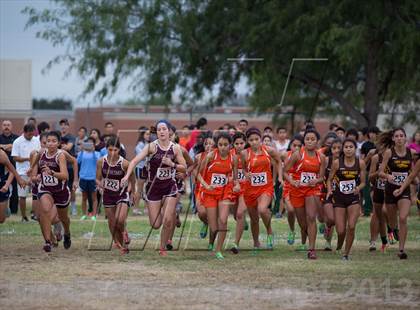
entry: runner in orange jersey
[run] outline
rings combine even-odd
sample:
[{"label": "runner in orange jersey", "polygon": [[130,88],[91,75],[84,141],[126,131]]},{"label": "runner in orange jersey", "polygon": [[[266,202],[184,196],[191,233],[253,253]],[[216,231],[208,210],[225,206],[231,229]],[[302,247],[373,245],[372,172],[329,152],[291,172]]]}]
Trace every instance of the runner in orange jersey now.
[{"label": "runner in orange jersey", "polygon": [[202,205],[206,208],[207,217],[210,228],[209,250],[213,250],[216,234],[218,237],[215,256],[218,260],[224,258],[221,252],[226,235],[227,229],[227,224],[229,212],[229,195],[228,184],[235,181],[234,190],[236,192],[240,191],[240,187],[239,183],[236,179],[237,171],[233,164],[235,156],[230,153],[231,136],[227,132],[222,132],[217,135],[215,140],[217,148],[206,155],[199,168],[199,174],[196,176],[202,187],[201,200]]},{"label": "runner in orange jersey", "polygon": [[[299,225],[303,231],[307,231],[309,240],[308,259],[316,259],[315,246],[317,230],[316,223],[317,209],[320,204],[320,184],[324,183],[325,163],[325,156],[317,150],[317,146],[320,136],[318,132],[314,129],[308,129],[304,134],[304,146],[299,152],[295,152],[285,166],[285,177],[291,185],[289,197],[291,203],[295,210]],[[290,173],[291,168],[295,165],[297,165],[294,173]]]},{"label": "runner in orange jersey", "polygon": [[270,206],[274,192],[273,178],[271,168],[272,161],[278,172],[278,180],[281,186],[283,182],[283,170],[280,155],[274,148],[262,145],[261,138],[261,132],[256,128],[251,128],[246,132],[247,141],[251,147],[241,152],[242,167],[247,178],[244,188],[244,200],[248,210],[251,220],[251,227],[255,248],[260,248],[259,237],[259,217],[260,215],[267,230],[267,247],[271,250],[273,247],[274,239],[271,224],[271,212],[268,207]]}]

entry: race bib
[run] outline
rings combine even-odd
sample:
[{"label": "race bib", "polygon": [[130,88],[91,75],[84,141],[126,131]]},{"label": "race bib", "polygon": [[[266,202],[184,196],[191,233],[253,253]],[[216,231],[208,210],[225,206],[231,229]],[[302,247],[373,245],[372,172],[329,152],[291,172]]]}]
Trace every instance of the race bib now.
[{"label": "race bib", "polygon": [[111,179],[104,179],[104,188],[111,191],[115,191],[116,192],[120,190],[120,184],[119,180]]},{"label": "race bib", "polygon": [[268,181],[267,178],[267,173],[265,172],[261,172],[263,173],[252,173],[251,176],[251,185],[254,186],[262,186],[266,185]]},{"label": "race bib", "polygon": [[385,190],[386,180],[378,178],[377,181],[377,189],[384,190]]},{"label": "race bib", "polygon": [[46,174],[43,173],[42,176],[42,182],[44,186],[57,186],[59,184],[59,180],[56,177]]},{"label": "race bib", "polygon": [[342,181],[341,180],[339,184],[340,192],[342,192],[344,194],[349,194],[353,193],[356,187],[356,180],[352,179],[354,180]]},{"label": "race bib", "polygon": [[316,173],[306,172],[302,172],[301,175],[300,181],[301,185],[306,186],[309,184],[310,180],[312,180],[316,179],[317,176]]},{"label": "race bib", "polygon": [[224,174],[219,174],[213,173],[211,179],[211,185],[215,186],[216,187],[222,187],[226,185],[227,183],[227,176]]},{"label": "race bib", "polygon": [[238,169],[237,174],[237,179],[240,181],[244,181],[245,179],[245,175],[242,169]]},{"label": "race bib", "polygon": [[392,180],[395,185],[401,185],[405,180],[408,176],[408,173],[404,172],[405,173],[396,172],[392,172]]},{"label": "race bib", "polygon": [[167,180],[173,178],[172,168],[158,168],[157,171],[157,178],[160,180]]}]

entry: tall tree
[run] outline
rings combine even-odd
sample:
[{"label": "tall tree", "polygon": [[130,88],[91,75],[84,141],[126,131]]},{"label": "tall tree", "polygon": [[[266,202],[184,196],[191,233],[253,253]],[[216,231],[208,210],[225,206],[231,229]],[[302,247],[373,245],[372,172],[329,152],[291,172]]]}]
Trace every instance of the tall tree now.
[{"label": "tall tree", "polygon": [[[129,0],[88,0],[82,1],[56,0],[56,9],[38,11],[33,8],[24,9],[29,18],[28,26],[41,24],[43,28],[37,35],[55,44],[67,44],[69,52],[52,60],[51,65],[64,59],[70,61],[72,69],[88,79],[85,91],[92,92],[100,84],[98,95],[103,97],[114,91],[122,78],[132,77],[134,89],[144,90],[151,94],[162,94],[168,98],[176,90],[181,90],[184,97],[192,100],[203,96],[206,90],[218,89],[219,102],[235,93],[235,86],[241,77],[246,76],[254,90],[253,103],[259,107],[277,110],[292,58],[327,57],[328,61],[327,71],[318,63],[308,62],[294,67],[291,75],[290,94],[306,97],[319,93],[324,106],[338,105],[342,112],[360,126],[375,125],[383,103],[403,104],[410,109],[417,109],[420,80],[420,2],[414,0],[401,2],[389,0],[377,1],[332,0],[316,1],[276,1],[240,0],[236,1],[200,0],[159,0],[151,1]],[[227,61],[230,57],[262,57],[265,62]]]}]

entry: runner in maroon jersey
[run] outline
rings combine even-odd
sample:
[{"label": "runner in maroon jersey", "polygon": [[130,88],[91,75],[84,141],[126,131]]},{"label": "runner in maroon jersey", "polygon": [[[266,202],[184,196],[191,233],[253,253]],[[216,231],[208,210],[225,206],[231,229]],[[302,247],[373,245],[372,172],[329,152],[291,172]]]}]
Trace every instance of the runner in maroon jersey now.
[{"label": "runner in maroon jersey", "polygon": [[[31,179],[32,188],[33,202],[37,202],[34,212],[39,220],[39,213],[38,186],[39,188],[38,180],[38,176],[41,172],[39,165],[35,171],[34,167],[38,163],[40,158],[40,154],[47,150],[47,140],[48,132],[45,132],[40,135],[40,139],[41,149],[32,151],[30,155],[30,168],[28,171],[28,175]],[[78,164],[76,158],[72,156],[66,150],[61,150],[62,153],[64,153],[66,161],[73,167],[74,174],[73,190],[76,190],[78,186]],[[52,239],[51,241],[54,247],[58,246],[58,242],[62,240],[62,230],[63,228],[58,216],[51,221],[54,225],[54,234],[52,234]]]},{"label": "runner in maroon jersey", "polygon": [[33,173],[42,172],[36,176],[39,184],[38,191],[38,197],[40,201],[39,211],[41,230],[45,240],[44,251],[51,252],[52,241],[51,224],[60,220],[64,227],[64,240],[63,244],[65,249],[69,249],[71,245],[70,230],[70,221],[67,208],[70,200],[70,193],[67,185],[68,175],[66,158],[64,153],[58,149],[60,141],[60,133],[53,131],[47,134],[47,148],[40,153],[38,162],[33,169]]},{"label": "runner in maroon jersey", "polygon": [[176,212],[175,212],[177,191],[175,176],[177,172],[186,173],[186,163],[181,150],[179,146],[170,141],[169,134],[170,123],[166,120],[162,120],[157,123],[157,133],[158,139],[147,146],[130,162],[126,175],[121,181],[123,185],[128,185],[128,180],[138,163],[148,157],[148,164],[146,168],[148,176],[145,192],[145,198],[148,202],[149,213],[148,214],[150,223],[154,229],[159,229],[162,225],[160,253],[161,256],[167,256],[166,245],[170,237],[171,228],[175,223]]},{"label": "runner in maroon jersey", "polygon": [[6,211],[10,194],[10,190],[9,188],[15,176],[17,181],[23,189],[26,185],[25,179],[21,178],[14,167],[8,158],[6,153],[0,148],[0,224],[5,222],[6,218]]},{"label": "runner in maroon jersey", "polygon": [[135,175],[130,176],[130,185],[127,187],[121,185],[121,181],[125,175],[129,164],[129,162],[119,155],[121,147],[120,143],[117,137],[111,137],[107,142],[107,155],[99,159],[97,163],[96,177],[97,186],[103,193],[103,203],[108,221],[109,230],[116,245],[119,248],[122,255],[129,253],[127,245],[128,243],[124,241],[124,234],[126,234],[125,226],[130,202],[129,193],[135,190]]}]

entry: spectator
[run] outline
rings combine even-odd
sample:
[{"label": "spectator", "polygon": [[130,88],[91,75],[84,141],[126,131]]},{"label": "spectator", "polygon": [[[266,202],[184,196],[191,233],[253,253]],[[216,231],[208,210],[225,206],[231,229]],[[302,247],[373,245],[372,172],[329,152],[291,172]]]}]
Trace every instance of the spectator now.
[{"label": "spectator", "polygon": [[291,140],[287,139],[287,129],[284,127],[278,127],[276,131],[277,136],[277,140],[274,140],[274,144],[276,149],[281,153],[286,152],[290,141]]},{"label": "spectator", "polygon": [[342,127],[337,127],[335,130],[336,135],[337,133],[338,138],[342,140],[343,141],[345,137],[345,132],[346,132],[344,128]]},{"label": "spectator", "polygon": [[335,132],[336,128],[340,127],[336,124],[335,123],[331,123],[329,126],[329,131]]},{"label": "spectator", "polygon": [[414,150],[417,154],[420,154],[420,130],[417,130],[413,135],[412,141],[409,145],[409,148]]},{"label": "spectator", "polygon": [[114,134],[114,124],[111,122],[106,122],[104,128],[104,134],[106,135],[110,135]]},{"label": "spectator", "polygon": [[42,133],[50,131],[50,125],[46,122],[44,121],[40,123],[37,125],[37,129],[40,136]]},{"label": "spectator", "polygon": [[[90,132],[89,137],[92,137],[94,141],[95,151],[96,151],[100,152],[105,146],[105,142],[102,141],[101,137],[101,133],[99,129],[93,128]],[[103,139],[105,136],[110,136],[108,135],[104,135]]]},{"label": "spectator", "polygon": [[86,201],[91,199],[93,209],[89,216],[91,216],[91,220],[96,221],[97,209],[96,181],[96,166],[97,162],[100,157],[100,153],[95,150],[94,144],[94,140],[91,136],[85,140],[87,141],[82,143],[80,152],[78,155],[77,160],[80,167],[80,173],[79,171],[80,178],[79,185],[82,192],[82,215],[81,220],[87,219],[87,212]]},{"label": "spectator", "polygon": [[[190,139],[190,129],[188,125],[184,125],[181,132],[178,133],[180,139],[179,143],[182,147],[186,148],[188,143]],[[149,134],[150,136],[150,131]]]},{"label": "spectator", "polygon": [[[11,155],[13,143],[19,136],[13,133],[12,130],[13,128],[11,120],[4,120],[2,123],[2,133],[0,136],[0,147],[5,151],[9,158],[9,159],[14,166],[16,166],[12,156]],[[11,196],[9,200],[9,207],[12,214],[16,214],[18,210],[18,189],[16,179],[14,179],[12,183],[13,188]]]},{"label": "spectator", "polygon": [[26,123],[26,124],[30,124],[34,125],[35,131],[35,136],[39,136],[40,132],[37,129],[37,122],[35,118],[33,117],[29,117]]},{"label": "spectator", "polygon": [[[75,148],[76,141],[74,136],[70,133],[70,125],[68,119],[62,119],[59,123],[61,130],[61,148],[67,152],[74,157],[76,157]],[[72,215],[77,215],[77,211],[75,199],[75,190],[73,189],[74,177],[74,172],[73,167],[68,161],[67,166],[69,179],[68,180],[68,186],[70,190],[71,194],[71,211]]]},{"label": "spectator", "polygon": [[[13,142],[12,151],[11,155],[12,155],[16,163],[16,167],[17,173],[26,181],[30,181],[27,173],[30,167],[29,157],[32,151],[40,149],[40,144],[39,140],[35,136],[35,126],[32,124],[26,124],[23,129],[24,133]],[[24,188],[18,187],[19,205],[22,218],[22,222],[27,222],[29,221],[26,215],[26,199],[27,195],[31,192],[31,188],[29,185]]]},{"label": "spectator", "polygon": [[243,133],[245,133],[247,129],[249,124],[247,120],[245,119],[243,119],[238,122],[237,130]]},{"label": "spectator", "polygon": [[265,127],[263,131],[263,135],[270,135],[268,136],[273,137],[273,130],[270,126],[266,126],[268,127]]},{"label": "spectator", "polygon": [[82,146],[87,140],[88,139],[87,134],[87,128],[83,126],[79,128],[77,138],[76,136],[75,142],[76,146],[75,151],[77,155],[82,151]]}]

